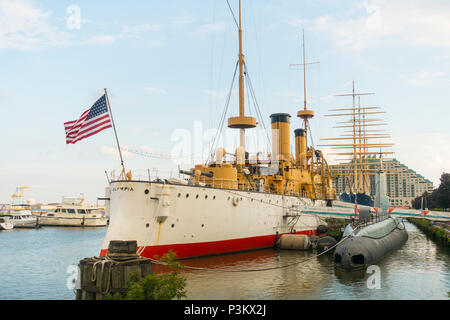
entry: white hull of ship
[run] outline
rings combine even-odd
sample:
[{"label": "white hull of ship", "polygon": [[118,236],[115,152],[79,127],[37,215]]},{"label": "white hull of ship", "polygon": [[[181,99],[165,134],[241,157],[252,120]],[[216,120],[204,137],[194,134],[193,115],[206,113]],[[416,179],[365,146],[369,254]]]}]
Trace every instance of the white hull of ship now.
[{"label": "white hull of ship", "polygon": [[106,255],[109,242],[113,240],[137,240],[140,254],[146,257],[160,257],[170,250],[176,251],[178,259],[251,250],[272,247],[279,236],[288,233],[315,235],[318,225],[327,225],[320,217],[298,214],[303,207],[324,207],[327,203],[321,200],[313,201],[311,199],[247,191],[229,190],[186,185],[127,181],[125,182],[111,182],[110,187],[110,224],[102,246],[101,255]]}]

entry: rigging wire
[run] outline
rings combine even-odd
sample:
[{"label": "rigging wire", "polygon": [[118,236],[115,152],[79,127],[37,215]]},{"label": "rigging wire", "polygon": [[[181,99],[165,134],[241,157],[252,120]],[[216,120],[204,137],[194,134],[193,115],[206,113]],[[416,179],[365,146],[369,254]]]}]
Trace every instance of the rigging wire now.
[{"label": "rigging wire", "polygon": [[206,163],[208,163],[211,159],[212,153],[215,147],[219,137],[223,129],[224,124],[228,110],[230,102],[234,84],[236,77],[239,62],[237,62],[231,84],[224,110],[219,124],[219,128],[213,141],[212,142],[209,154],[209,157]]},{"label": "rigging wire", "polygon": [[256,114],[259,119],[258,118],[259,121],[262,125],[266,134],[267,140],[267,147],[269,151],[270,149],[270,139],[267,128],[266,127],[265,122],[260,109],[252,83],[246,64],[244,64],[246,79],[247,77],[247,85],[250,89],[254,105],[255,105]]},{"label": "rigging wire", "polygon": [[312,131],[310,126],[310,122],[308,120],[307,124],[308,126],[308,131],[310,135],[312,145],[315,150],[315,146],[312,134]]},{"label": "rigging wire", "polygon": [[237,28],[239,29],[239,25],[236,18],[232,8],[229,2],[229,0],[226,0],[229,9],[235,22]]},{"label": "rigging wire", "polygon": [[[212,12],[213,28],[211,34],[211,43],[212,41],[211,50],[211,62],[210,83],[211,92],[212,93],[214,89],[214,83],[213,79],[214,71],[214,61],[215,41],[215,34],[216,14],[216,2],[214,2]],[[212,125],[213,109],[213,102],[214,96],[211,94],[210,98],[210,102],[209,119],[210,125]]]}]

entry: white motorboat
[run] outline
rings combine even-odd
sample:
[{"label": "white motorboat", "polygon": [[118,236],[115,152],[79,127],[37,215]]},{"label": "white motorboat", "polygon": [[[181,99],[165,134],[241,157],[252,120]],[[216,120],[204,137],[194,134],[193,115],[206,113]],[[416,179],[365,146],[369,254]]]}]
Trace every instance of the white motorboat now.
[{"label": "white motorboat", "polygon": [[56,209],[52,212],[42,212],[37,215],[39,224],[43,226],[78,227],[103,227],[107,225],[107,219],[104,210],[98,207],[87,206],[83,204],[84,200],[83,198],[63,198],[62,203],[56,206]]},{"label": "white motorboat", "polygon": [[32,204],[35,202],[31,198],[26,205],[24,202],[24,189],[29,189],[32,187],[26,186],[16,187],[16,192],[12,196],[12,204],[4,204],[0,206],[0,217],[8,217],[15,228],[33,228],[37,227],[37,219],[32,213],[30,209]]},{"label": "white motorboat", "polygon": [[0,230],[10,230],[14,228],[14,227],[13,223],[12,223],[10,218],[6,216],[2,216],[1,218],[0,216]]},{"label": "white motorboat", "polygon": [[30,210],[9,210],[9,212],[3,214],[2,216],[9,217],[11,220],[15,228],[36,228],[38,225],[37,217],[33,216]]}]

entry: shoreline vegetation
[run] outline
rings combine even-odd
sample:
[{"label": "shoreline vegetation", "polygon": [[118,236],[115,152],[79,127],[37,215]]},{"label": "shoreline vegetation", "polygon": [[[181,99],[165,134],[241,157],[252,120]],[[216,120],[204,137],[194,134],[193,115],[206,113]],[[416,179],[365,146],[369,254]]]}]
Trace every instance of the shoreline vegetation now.
[{"label": "shoreline vegetation", "polygon": [[[440,186],[431,193],[426,192],[421,196],[416,198],[413,202],[413,209],[419,209],[428,208],[435,211],[448,211],[450,207],[450,173],[442,173],[440,180]],[[421,219],[411,218],[407,220],[415,225],[434,241],[448,250],[450,246],[450,222],[438,222]]]},{"label": "shoreline vegetation", "polygon": [[422,219],[409,218],[408,220],[416,226],[423,232],[431,239],[439,245],[446,248],[448,251],[450,248],[450,223],[446,222],[436,222],[428,220]]}]

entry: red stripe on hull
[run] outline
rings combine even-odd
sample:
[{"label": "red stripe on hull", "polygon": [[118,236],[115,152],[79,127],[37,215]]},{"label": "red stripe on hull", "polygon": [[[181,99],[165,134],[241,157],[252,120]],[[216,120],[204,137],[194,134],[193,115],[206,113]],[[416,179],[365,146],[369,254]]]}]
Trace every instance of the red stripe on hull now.
[{"label": "red stripe on hull", "polygon": [[[177,254],[177,258],[181,259],[222,254],[260,249],[269,248],[274,246],[277,235],[269,235],[267,236],[263,236],[248,238],[219,241],[183,244],[177,244],[153,246],[149,246],[145,248],[141,255],[142,257],[154,259],[159,259],[171,250]],[[296,234],[302,234],[310,236],[317,234],[314,230],[298,231]],[[102,249],[100,255],[101,256],[106,256],[108,249]]]}]

